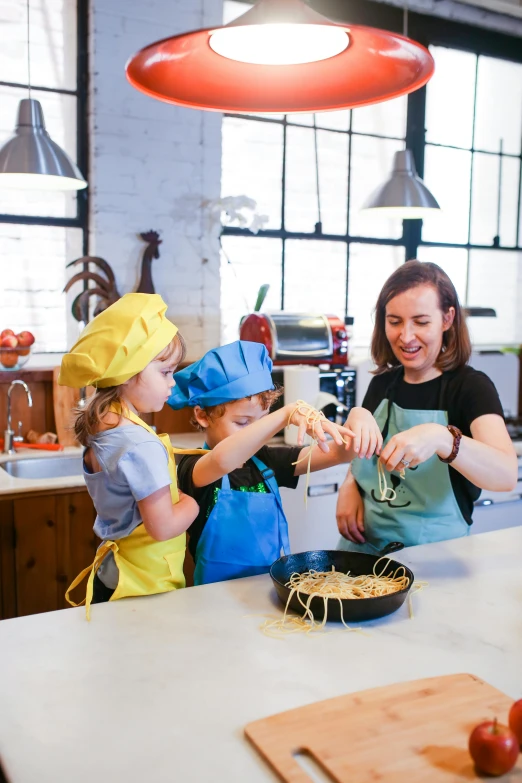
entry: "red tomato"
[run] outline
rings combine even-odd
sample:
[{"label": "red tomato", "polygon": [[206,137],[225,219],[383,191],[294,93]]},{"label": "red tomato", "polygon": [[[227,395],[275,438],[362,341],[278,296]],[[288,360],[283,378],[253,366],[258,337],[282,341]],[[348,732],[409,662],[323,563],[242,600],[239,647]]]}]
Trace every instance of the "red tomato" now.
[{"label": "red tomato", "polygon": [[4,329],[0,334],[0,340],[8,336],[14,336],[15,334],[13,330],[9,329]]},{"label": "red tomato", "polygon": [[494,776],[501,776],[513,768],[517,760],[519,752],[519,743],[516,736],[510,728],[497,723],[496,719],[493,721],[485,722],[475,727],[469,738],[469,750],[478,771]]},{"label": "red tomato", "polygon": [[509,715],[509,727],[514,733],[517,737],[520,745],[522,748],[522,698],[513,704],[510,710]]},{"label": "red tomato", "polygon": [[32,333],[26,330],[25,330],[16,335],[18,340],[18,344],[25,347],[34,344],[35,339]]}]

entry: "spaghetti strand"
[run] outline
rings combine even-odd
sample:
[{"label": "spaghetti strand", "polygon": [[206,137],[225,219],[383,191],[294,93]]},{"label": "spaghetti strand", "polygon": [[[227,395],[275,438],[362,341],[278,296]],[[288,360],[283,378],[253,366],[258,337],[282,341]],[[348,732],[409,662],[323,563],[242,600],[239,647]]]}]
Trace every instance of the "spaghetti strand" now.
[{"label": "spaghetti strand", "polygon": [[[295,466],[306,459],[308,459],[307,465],[304,500],[307,508],[308,491],[311,468],[311,462],[313,449],[317,446],[317,440],[315,437],[315,430],[317,423],[326,419],[323,412],[319,411],[309,404],[302,400],[297,400],[294,408],[290,414],[287,427],[291,424],[291,420],[295,413],[305,416],[307,426],[312,429],[312,443],[308,446],[308,451],[295,462],[291,464]],[[342,441],[347,446],[349,442],[341,436]]]},{"label": "spaghetti strand", "polygon": [[[339,600],[342,625],[349,630],[356,630],[346,623],[343,614],[343,599],[361,599],[384,596],[406,589],[411,583],[404,566],[400,566],[390,575],[384,575],[390,560],[386,555],[376,561],[373,568],[373,574],[357,575],[336,571],[333,565],[331,571],[320,572],[313,569],[303,573],[292,573],[286,585],[290,591],[282,619],[266,620],[262,628],[263,632],[271,637],[302,632],[309,633],[323,630],[327,621],[328,600]],[[324,609],[322,621],[317,621],[311,608],[311,602],[316,596],[323,599]],[[294,594],[305,611],[301,616],[289,615],[289,607]],[[411,599],[410,601],[410,616],[412,616]]]}]

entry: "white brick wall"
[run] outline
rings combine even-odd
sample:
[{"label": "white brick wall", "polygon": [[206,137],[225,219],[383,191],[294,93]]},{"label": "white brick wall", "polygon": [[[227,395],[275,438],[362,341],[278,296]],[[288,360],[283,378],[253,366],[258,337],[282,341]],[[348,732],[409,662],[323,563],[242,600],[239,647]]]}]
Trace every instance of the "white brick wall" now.
[{"label": "white brick wall", "polygon": [[209,235],[200,210],[202,200],[219,198],[221,161],[221,115],[177,107],[154,100],[138,92],[126,81],[124,69],[128,57],[144,46],[167,35],[221,23],[222,0],[212,0],[91,0],[91,220],[90,229],[91,253],[104,257],[114,269],[120,293],[136,290],[140,274],[140,262],[144,245],[136,233],[150,229],[159,230],[163,241],[160,259],[153,262],[152,273],[155,287],[169,305],[168,315],[179,327],[187,341],[190,358],[196,358],[218,341],[220,323],[218,238],[215,232]]}]

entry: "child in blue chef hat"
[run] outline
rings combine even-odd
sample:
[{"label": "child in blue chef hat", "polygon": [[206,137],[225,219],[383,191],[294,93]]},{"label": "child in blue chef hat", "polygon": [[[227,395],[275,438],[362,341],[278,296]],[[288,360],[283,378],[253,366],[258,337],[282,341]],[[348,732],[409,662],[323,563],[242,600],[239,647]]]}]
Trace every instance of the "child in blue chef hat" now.
[{"label": "child in blue chef hat", "polygon": [[[279,485],[295,489],[300,475],[306,472],[310,447],[302,447],[305,432],[313,436],[319,446],[312,451],[311,470],[315,471],[353,459],[351,416],[357,426],[357,443],[364,433],[373,445],[371,454],[381,446],[380,433],[372,416],[365,410],[362,417],[351,413],[344,427],[332,423],[304,403],[288,404],[270,414],[269,409],[283,390],[275,390],[271,374],[272,362],[264,345],[243,340],[208,351],[202,359],[174,375],[175,384],[167,404],[176,409],[192,406],[195,426],[204,431],[208,454],[182,457],[178,466],[179,488],[198,502],[201,511],[189,529],[190,539],[189,548],[195,562],[195,585],[265,573],[282,553],[289,554],[288,527],[280,498]],[[299,428],[298,446],[269,446],[268,441],[290,422]],[[327,443],[326,433],[334,440]]]}]

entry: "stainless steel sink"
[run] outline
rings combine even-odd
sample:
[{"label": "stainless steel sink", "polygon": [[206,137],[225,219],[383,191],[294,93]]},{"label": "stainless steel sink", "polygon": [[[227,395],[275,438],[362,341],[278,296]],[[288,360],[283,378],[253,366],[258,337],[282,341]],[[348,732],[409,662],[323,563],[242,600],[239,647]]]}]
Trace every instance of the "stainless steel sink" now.
[{"label": "stainless steel sink", "polygon": [[64,456],[54,457],[27,459],[8,460],[0,465],[0,468],[7,472],[11,476],[22,479],[42,479],[83,475],[82,456]]}]

